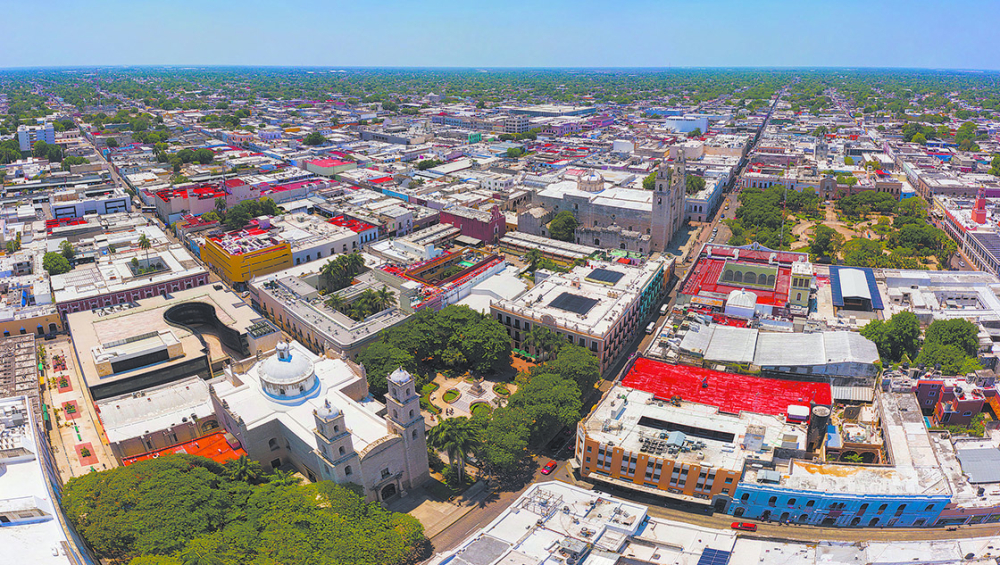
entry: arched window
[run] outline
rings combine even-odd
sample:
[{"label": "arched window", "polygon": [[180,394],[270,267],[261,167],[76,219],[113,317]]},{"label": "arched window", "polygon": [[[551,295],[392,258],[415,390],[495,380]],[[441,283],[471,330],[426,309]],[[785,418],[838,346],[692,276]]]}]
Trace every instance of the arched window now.
[{"label": "arched window", "polygon": [[726,270],[724,273],[723,280],[726,281],[733,281],[734,276],[732,270]]},{"label": "arched window", "polygon": [[345,474],[346,476],[350,476],[352,474],[352,470],[350,465],[349,465],[345,467]]},{"label": "arched window", "polygon": [[279,449],[279,446],[277,441],[276,438],[271,438],[268,442],[268,446],[270,451],[274,451]]},{"label": "arched window", "polygon": [[770,274],[767,278],[767,285],[773,287],[775,283],[775,276]]},{"label": "arched window", "polygon": [[345,455],[345,449],[342,445],[340,448],[339,446],[339,453],[341,456]]},{"label": "arched window", "polygon": [[415,428],[412,432],[412,436],[411,439],[416,440],[418,436],[417,430]]},{"label": "arched window", "polygon": [[411,410],[409,412],[409,417],[412,419],[414,416],[414,412],[415,411]]},{"label": "arched window", "polygon": [[761,285],[766,285],[767,281],[767,276],[764,274],[760,274],[758,278],[758,284]]},{"label": "arched window", "polygon": [[734,271],[733,281],[739,283],[743,282],[743,273],[739,271]]},{"label": "arched window", "polygon": [[338,425],[334,425],[333,431],[335,432],[333,433],[339,433],[339,427]]}]

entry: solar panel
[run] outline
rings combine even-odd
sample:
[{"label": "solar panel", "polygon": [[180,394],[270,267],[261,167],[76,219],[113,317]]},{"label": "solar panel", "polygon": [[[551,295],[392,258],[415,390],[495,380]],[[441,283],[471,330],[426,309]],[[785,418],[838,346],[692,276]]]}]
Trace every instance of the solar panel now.
[{"label": "solar panel", "polygon": [[624,277],[624,273],[602,268],[597,268],[592,271],[586,277],[586,279],[611,285],[615,284]]},{"label": "solar panel", "polygon": [[597,304],[598,300],[577,295],[572,294],[568,292],[563,292],[549,304],[549,306],[577,314],[585,314]]},{"label": "solar panel", "polygon": [[731,552],[718,550],[714,549],[706,548],[701,555],[697,565],[727,565],[731,556]]}]

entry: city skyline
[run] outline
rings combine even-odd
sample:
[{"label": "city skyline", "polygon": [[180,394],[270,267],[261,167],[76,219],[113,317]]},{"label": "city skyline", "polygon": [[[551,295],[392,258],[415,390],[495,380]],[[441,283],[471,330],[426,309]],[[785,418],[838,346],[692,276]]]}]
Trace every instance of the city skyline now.
[{"label": "city skyline", "polygon": [[35,26],[13,26],[8,33],[10,48],[0,55],[0,68],[140,65],[493,68],[904,68],[997,70],[995,57],[997,42],[990,27],[1000,14],[1000,4],[977,0],[963,4],[963,11],[941,1],[893,2],[872,5],[855,1],[814,5],[774,1],[749,4],[728,0],[693,3],[628,2],[612,6],[594,2],[551,2],[541,6],[521,2],[483,6],[448,1],[418,6],[388,1],[375,6],[301,0],[283,5],[281,12],[262,2],[202,4],[186,1],[165,5],[127,3],[114,0],[98,11],[68,2],[56,2],[43,9],[27,3],[4,3],[10,21],[26,21],[43,16],[47,32],[42,42]]}]

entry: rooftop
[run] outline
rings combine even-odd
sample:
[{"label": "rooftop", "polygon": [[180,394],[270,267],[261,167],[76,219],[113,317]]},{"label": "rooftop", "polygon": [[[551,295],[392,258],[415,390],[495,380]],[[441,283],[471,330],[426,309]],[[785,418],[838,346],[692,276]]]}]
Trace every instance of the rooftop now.
[{"label": "rooftop", "polygon": [[[652,281],[658,270],[664,266],[663,261],[650,261],[640,266],[635,266],[597,261],[590,261],[585,265],[577,267],[568,273],[551,275],[514,300],[503,300],[496,303],[499,308],[552,325],[595,336],[603,336],[613,328],[637,299],[639,295]],[[597,268],[602,273],[613,274],[618,280],[612,284],[606,275],[602,281],[590,277]]]},{"label": "rooftop", "polygon": [[[621,386],[612,388],[586,422],[588,436],[603,444],[612,444],[628,452],[642,452],[692,464],[740,471],[746,458],[770,460],[773,453],[769,447],[780,446],[791,436],[795,437],[800,449],[805,447],[805,425],[786,424],[781,416],[743,411],[738,414],[726,414],[716,406],[682,401],[679,405],[660,399],[653,393]],[[753,428],[764,433],[762,448],[755,450],[744,449],[744,439],[749,429]]]},{"label": "rooftop", "polygon": [[694,367],[669,364],[640,357],[622,381],[621,385],[651,393],[658,399],[668,400],[679,395],[682,401],[699,403],[717,407],[723,412],[737,414],[744,411],[779,416],[786,414],[790,405],[809,406],[811,402],[823,405],[831,405],[831,390],[829,384],[764,378],[732,373],[725,373]]},{"label": "rooftop", "polygon": [[123,459],[122,464],[127,466],[139,461],[174,454],[187,454],[209,458],[218,463],[222,463],[248,455],[234,438],[230,441],[228,432],[220,431],[193,440],[156,451]]},{"label": "rooftop", "polygon": [[[28,515],[0,527],[0,545],[8,556],[16,556],[16,560],[33,565],[72,565],[83,563],[83,555],[73,538],[68,537],[61,523],[61,511],[50,485],[61,483],[59,476],[50,476],[54,468],[42,453],[39,441],[45,441],[39,430],[40,426],[34,411],[28,409],[28,400],[22,396],[0,398],[0,433],[6,446],[17,446],[0,451],[0,511],[13,518],[13,509]],[[37,391],[37,376],[34,385]]]}]

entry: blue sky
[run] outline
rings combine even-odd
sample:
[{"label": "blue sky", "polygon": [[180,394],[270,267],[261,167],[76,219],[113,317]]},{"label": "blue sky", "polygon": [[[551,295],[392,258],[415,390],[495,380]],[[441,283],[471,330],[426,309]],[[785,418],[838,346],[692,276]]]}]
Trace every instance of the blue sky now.
[{"label": "blue sky", "polygon": [[438,1],[210,0],[101,0],[0,0],[0,12],[5,22],[0,67],[147,64],[373,66],[546,67],[814,66],[960,68],[1000,69],[1000,0],[828,1],[824,0],[576,1]]}]

